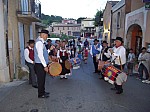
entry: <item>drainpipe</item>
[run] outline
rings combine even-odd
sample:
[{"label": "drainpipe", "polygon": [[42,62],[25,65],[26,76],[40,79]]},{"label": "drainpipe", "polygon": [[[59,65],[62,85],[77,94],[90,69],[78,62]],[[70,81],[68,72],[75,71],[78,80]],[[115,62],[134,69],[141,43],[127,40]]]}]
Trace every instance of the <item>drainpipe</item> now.
[{"label": "drainpipe", "polygon": [[14,53],[15,53],[14,48],[15,48],[14,44],[15,45],[14,33],[14,29],[13,31],[12,42],[13,43],[12,48],[12,56],[14,61],[13,64],[14,77],[15,80],[16,78],[16,61]]},{"label": "drainpipe", "polygon": [[[113,43],[112,42],[112,26],[113,16],[112,18],[113,14],[112,9],[111,11],[111,18],[110,31],[110,43]],[[110,45],[111,45],[112,44],[110,44]]]}]

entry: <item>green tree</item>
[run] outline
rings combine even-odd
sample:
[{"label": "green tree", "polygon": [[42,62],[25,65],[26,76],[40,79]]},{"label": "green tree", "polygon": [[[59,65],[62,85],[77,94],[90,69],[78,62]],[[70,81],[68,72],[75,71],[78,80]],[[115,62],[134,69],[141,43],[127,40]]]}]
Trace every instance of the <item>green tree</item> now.
[{"label": "green tree", "polygon": [[103,26],[103,21],[101,21],[101,18],[103,18],[103,14],[104,10],[97,10],[97,12],[94,19],[95,23],[94,22],[95,26]]},{"label": "green tree", "polygon": [[84,19],[87,19],[85,17],[81,17],[77,19],[77,23],[80,24],[82,23],[80,22]]},{"label": "green tree", "polygon": [[46,25],[50,25],[54,22],[60,22],[64,19],[60,16],[58,16],[50,15],[52,16],[46,15],[42,13],[41,16],[42,23]]}]

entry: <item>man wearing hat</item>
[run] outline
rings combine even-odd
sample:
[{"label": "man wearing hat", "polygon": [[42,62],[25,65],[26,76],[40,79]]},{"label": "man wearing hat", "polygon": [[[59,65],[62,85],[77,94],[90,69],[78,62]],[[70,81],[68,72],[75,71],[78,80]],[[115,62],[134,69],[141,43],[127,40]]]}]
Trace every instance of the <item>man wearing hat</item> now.
[{"label": "man wearing hat", "polygon": [[93,58],[94,67],[95,69],[94,73],[98,73],[98,58],[100,57],[97,57],[100,53],[102,49],[102,47],[99,43],[99,40],[95,39],[94,41],[94,45],[91,46],[90,53]]},{"label": "man wearing hat", "polygon": [[[108,49],[109,49],[107,41],[103,41],[102,44],[102,49],[101,53],[100,58],[99,60],[104,61],[105,61],[105,62],[110,60],[110,54],[109,56],[110,53]],[[100,72],[100,73],[102,77],[99,79],[104,79],[104,75]]]},{"label": "man wearing hat", "polygon": [[45,84],[46,72],[48,72],[48,68],[47,65],[49,61],[48,56],[48,52],[45,46],[45,41],[47,40],[49,33],[49,31],[47,30],[41,30],[40,35],[36,40],[35,46],[34,49],[34,53],[35,67],[35,71],[37,75],[38,87],[38,98],[47,98],[49,97],[49,93],[47,92],[45,92]]},{"label": "man wearing hat", "polygon": [[29,40],[29,41],[28,43],[27,41],[28,45],[25,49],[24,52],[25,62],[26,64],[29,68],[29,84],[33,84],[31,85],[35,88],[37,88],[37,81],[34,69],[34,48],[33,50],[34,46],[34,42],[35,44],[34,40]]},{"label": "man wearing hat", "polygon": [[[123,39],[120,37],[116,37],[115,42],[115,46],[111,49],[109,49],[112,55],[111,54],[112,58],[113,62],[114,60],[114,65],[117,69],[122,70],[123,70],[124,66],[126,62],[126,50],[123,45]],[[123,93],[122,84],[120,83],[115,83],[115,88],[111,88],[111,90],[117,90],[116,94],[120,94]],[[122,79],[125,80],[127,79]]]}]

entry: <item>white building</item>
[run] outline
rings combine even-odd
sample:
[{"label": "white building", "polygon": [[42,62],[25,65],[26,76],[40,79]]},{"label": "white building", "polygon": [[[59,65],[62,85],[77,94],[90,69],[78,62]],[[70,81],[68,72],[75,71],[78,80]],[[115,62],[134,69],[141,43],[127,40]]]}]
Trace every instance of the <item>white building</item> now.
[{"label": "white building", "polygon": [[87,19],[82,20],[81,25],[81,30],[82,36],[86,38],[93,37],[97,34],[95,34],[96,32],[95,25],[94,24],[94,20],[90,18],[85,18]]}]

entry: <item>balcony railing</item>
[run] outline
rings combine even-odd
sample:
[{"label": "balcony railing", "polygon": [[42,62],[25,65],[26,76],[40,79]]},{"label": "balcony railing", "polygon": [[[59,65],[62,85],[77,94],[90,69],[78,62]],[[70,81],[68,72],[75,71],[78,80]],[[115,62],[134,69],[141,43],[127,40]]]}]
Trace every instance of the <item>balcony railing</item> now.
[{"label": "balcony railing", "polygon": [[33,17],[40,19],[41,17],[41,4],[39,0],[19,0],[17,14],[24,16],[24,17],[28,16]]}]

